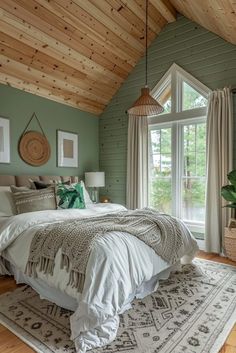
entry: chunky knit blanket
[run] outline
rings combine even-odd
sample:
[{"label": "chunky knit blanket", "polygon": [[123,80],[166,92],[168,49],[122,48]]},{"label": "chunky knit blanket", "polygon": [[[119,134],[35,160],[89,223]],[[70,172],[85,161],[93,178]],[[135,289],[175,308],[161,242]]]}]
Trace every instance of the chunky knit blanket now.
[{"label": "chunky knit blanket", "polygon": [[91,252],[97,239],[105,236],[109,232],[116,231],[128,233],[136,237],[152,248],[159,256],[170,264],[175,263],[178,259],[178,251],[183,244],[182,236],[186,236],[187,230],[181,222],[177,219],[168,215],[161,214],[151,209],[141,209],[143,210],[127,211],[116,214],[110,214],[97,217],[68,220],[58,223],[50,224],[36,232],[31,243],[30,252],[25,273],[30,276],[37,277],[36,269],[52,275],[54,270],[55,256],[60,248],[62,253],[61,262],[61,268],[66,268],[70,275],[68,284],[76,287],[79,292],[82,292],[84,284],[87,263]]}]

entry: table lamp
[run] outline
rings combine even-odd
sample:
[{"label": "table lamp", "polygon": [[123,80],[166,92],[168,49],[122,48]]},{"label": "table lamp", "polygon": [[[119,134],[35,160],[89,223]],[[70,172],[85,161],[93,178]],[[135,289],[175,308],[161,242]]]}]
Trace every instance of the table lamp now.
[{"label": "table lamp", "polygon": [[98,188],[100,187],[104,187],[105,185],[105,173],[103,172],[86,172],[85,175],[85,186],[91,188],[91,199],[94,203],[98,203],[99,201],[99,197]]}]

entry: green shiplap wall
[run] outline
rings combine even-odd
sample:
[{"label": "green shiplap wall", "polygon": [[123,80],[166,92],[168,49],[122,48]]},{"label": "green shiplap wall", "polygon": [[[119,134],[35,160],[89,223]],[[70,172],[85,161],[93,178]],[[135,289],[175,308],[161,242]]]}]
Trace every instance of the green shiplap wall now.
[{"label": "green shiplap wall", "polygon": [[[98,130],[99,118],[93,115],[68,106],[39,97],[5,85],[0,85],[0,116],[5,117],[10,119],[11,144],[11,164],[0,164],[0,174],[9,174],[18,175],[22,174],[41,175],[77,175],[82,176],[85,171],[97,170],[99,163]],[[23,131],[33,112],[37,114],[42,126],[49,141],[51,149],[51,157],[47,163],[40,167],[32,167],[22,161],[18,153],[18,141]],[[78,133],[79,139],[79,168],[67,168],[57,167],[56,153],[56,133],[57,129]],[[30,130],[40,130],[34,119],[30,126]]]},{"label": "green shiplap wall", "polygon": [[[236,85],[236,46],[227,42],[193,22],[181,16],[176,22],[167,25],[161,32],[149,49],[148,77],[149,87],[152,88],[161,78],[174,62],[190,73],[210,88],[215,89],[230,85]],[[127,116],[125,112],[140,95],[140,89],[144,84],[144,59],[141,59],[127,79],[112,100],[100,118],[99,136],[100,152],[100,170],[104,170],[106,174],[106,188],[102,190],[102,193],[109,196],[113,202],[125,204],[126,174],[127,134]]]}]

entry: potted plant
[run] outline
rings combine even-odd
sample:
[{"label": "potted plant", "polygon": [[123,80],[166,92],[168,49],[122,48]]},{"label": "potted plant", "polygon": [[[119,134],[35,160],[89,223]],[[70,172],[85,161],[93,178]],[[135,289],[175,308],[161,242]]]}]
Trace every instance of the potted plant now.
[{"label": "potted plant", "polygon": [[[231,219],[229,223],[228,227],[225,228],[224,241],[225,250],[227,257],[233,260],[234,261],[236,261],[236,221],[235,219]],[[232,208],[232,209],[236,210],[236,170],[234,170],[229,173],[228,173],[227,177],[230,183],[229,185],[226,185],[221,188],[221,194],[224,199],[230,203],[225,206],[225,207]],[[235,210],[234,212],[235,215]]]}]

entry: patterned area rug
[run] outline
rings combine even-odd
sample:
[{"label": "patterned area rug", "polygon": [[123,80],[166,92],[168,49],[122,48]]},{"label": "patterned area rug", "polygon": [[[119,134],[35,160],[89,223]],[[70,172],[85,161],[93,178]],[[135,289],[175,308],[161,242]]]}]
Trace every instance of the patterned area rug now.
[{"label": "patterned area rug", "polygon": [[[135,300],[131,309],[120,316],[120,325],[117,338],[113,343],[105,347],[90,351],[94,353],[113,353],[117,352],[128,353],[217,353],[226,338],[236,319],[236,267],[196,259],[193,265],[186,265],[182,267],[182,271],[173,273],[169,279],[161,281],[158,291],[141,300]],[[44,353],[75,353],[74,343],[69,340],[70,332],[69,319],[71,312],[55,305],[46,300],[41,300],[37,294],[28,286],[0,296],[0,321],[7,327],[37,351]]]}]

